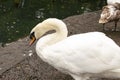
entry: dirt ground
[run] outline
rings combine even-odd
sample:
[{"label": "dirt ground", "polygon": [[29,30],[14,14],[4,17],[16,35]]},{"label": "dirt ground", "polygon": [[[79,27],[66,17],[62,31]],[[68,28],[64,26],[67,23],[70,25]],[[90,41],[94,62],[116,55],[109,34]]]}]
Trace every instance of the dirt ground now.
[{"label": "dirt ground", "polygon": [[[0,47],[0,80],[73,80],[71,76],[64,74],[55,69],[51,66],[44,62],[36,55],[35,50],[35,44],[31,47],[28,46],[29,39],[27,37],[23,39],[19,39],[18,41],[7,44],[6,45],[5,47]],[[108,36],[114,40],[119,46],[120,44],[120,31],[114,32],[112,30],[114,27],[114,23],[109,23],[105,25],[108,30],[107,31],[103,31],[102,28],[103,28],[101,23],[100,25],[98,22],[100,15],[100,11],[96,11],[96,12],[85,13],[81,15],[77,15],[69,17],[64,19],[64,21],[67,25],[69,31],[69,35],[88,32],[94,31],[98,31],[103,32]],[[120,30],[120,21],[118,24],[118,30]],[[109,79],[101,79],[104,80],[111,80]],[[116,79],[116,80],[120,80],[120,79]]]}]

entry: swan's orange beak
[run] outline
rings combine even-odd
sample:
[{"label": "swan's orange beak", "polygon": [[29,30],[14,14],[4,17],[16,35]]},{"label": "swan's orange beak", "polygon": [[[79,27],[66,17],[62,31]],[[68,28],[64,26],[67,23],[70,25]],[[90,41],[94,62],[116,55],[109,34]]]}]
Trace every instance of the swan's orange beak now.
[{"label": "swan's orange beak", "polygon": [[30,46],[35,42],[36,38],[33,36],[29,44]]}]

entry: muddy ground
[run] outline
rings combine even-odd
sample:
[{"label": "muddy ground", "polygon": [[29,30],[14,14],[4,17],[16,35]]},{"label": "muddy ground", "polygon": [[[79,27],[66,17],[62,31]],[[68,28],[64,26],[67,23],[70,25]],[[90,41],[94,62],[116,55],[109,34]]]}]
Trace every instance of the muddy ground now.
[{"label": "muddy ground", "polygon": [[[64,74],[58,71],[46,63],[44,62],[36,55],[35,50],[35,44],[31,47],[28,46],[29,39],[27,37],[23,39],[19,39],[18,41],[7,44],[6,45],[5,47],[0,47],[0,80],[74,80],[71,77],[71,76]],[[77,15],[69,17],[64,19],[64,21],[67,25],[69,31],[69,35],[80,33],[82,33],[94,31],[99,31],[103,32],[108,36],[112,38],[119,46],[120,44],[120,31],[114,32],[112,30],[114,27],[114,23],[110,23],[106,24],[107,31],[103,31],[102,24],[99,24],[98,22],[100,15],[100,11],[96,11],[96,12],[85,13],[81,15]],[[120,21],[118,24],[118,30],[120,30]],[[104,80],[111,80],[109,79],[101,79]],[[120,79],[118,79],[116,80],[120,80]]]}]

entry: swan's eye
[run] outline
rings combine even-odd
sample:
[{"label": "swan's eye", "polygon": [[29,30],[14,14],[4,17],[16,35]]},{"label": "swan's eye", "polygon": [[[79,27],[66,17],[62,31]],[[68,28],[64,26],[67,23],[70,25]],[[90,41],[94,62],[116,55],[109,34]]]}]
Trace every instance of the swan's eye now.
[{"label": "swan's eye", "polygon": [[34,32],[32,32],[29,37],[31,40],[34,36],[35,38]]}]

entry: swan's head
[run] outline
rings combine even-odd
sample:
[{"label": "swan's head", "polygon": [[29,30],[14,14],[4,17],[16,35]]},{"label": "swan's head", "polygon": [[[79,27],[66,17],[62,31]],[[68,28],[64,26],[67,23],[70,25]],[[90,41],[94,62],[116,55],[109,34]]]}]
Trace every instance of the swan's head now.
[{"label": "swan's head", "polygon": [[40,38],[42,36],[47,32],[51,30],[54,30],[59,32],[61,29],[64,33],[67,29],[65,23],[61,20],[54,18],[50,18],[48,19],[47,19],[42,22],[38,24],[32,29],[30,33],[30,37],[31,41],[30,40],[30,45],[32,45],[35,41],[36,40]]}]

